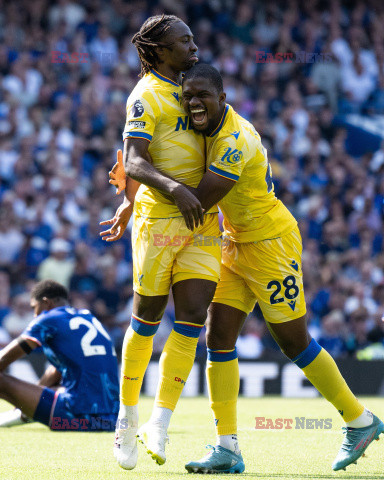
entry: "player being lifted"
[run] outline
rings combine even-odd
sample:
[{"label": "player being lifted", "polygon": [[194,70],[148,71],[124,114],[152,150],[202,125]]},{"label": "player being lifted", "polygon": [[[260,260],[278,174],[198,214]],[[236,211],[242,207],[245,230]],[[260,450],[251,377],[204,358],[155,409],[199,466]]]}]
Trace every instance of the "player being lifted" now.
[{"label": "player being lifted", "polygon": [[183,80],[183,93],[182,102],[196,130],[206,135],[208,171],[194,192],[205,210],[218,203],[224,215],[224,234],[226,240],[223,245],[220,279],[209,311],[207,323],[207,340],[208,354],[207,373],[210,401],[214,414],[218,443],[204,459],[186,465],[188,472],[241,472],[245,468],[237,443],[236,405],[239,387],[239,372],[235,344],[246,317],[258,302],[271,333],[285,355],[301,368],[308,379],[326,399],[334,405],[346,423],[345,438],[333,466],[334,471],[344,468],[359,458],[372,440],[384,432],[384,424],[358,401],[348,387],[332,357],[311,337],[307,329],[306,312],[301,265],[302,242],[296,220],[274,193],[270,165],[259,135],[251,124],[240,116],[226,103],[222,80],[218,71],[209,65],[198,65],[187,72]]},{"label": "player being lifted", "polygon": [[[93,430],[114,430],[119,406],[118,397],[119,386],[116,355],[111,339],[99,321],[87,310],[78,310],[68,305],[68,293],[64,286],[52,280],[46,280],[36,284],[31,293],[31,306],[34,310],[36,318],[28,326],[23,333],[0,352],[0,397],[17,407],[20,412],[11,412],[11,417],[15,413],[20,416],[5,426],[21,423],[20,411],[25,415],[54,429],[65,429],[82,431]],[[50,364],[38,385],[23,381],[3,373],[11,363],[21,358],[41,345]]]},{"label": "player being lifted", "polygon": [[[113,226],[101,234],[109,242],[121,236],[132,212],[134,196],[134,222],[132,232],[134,295],[133,313],[130,326],[126,333],[123,347],[119,420],[117,424],[114,454],[120,466],[126,469],[133,469],[137,462],[136,434],[146,446],[148,452],[160,465],[165,462],[165,444],[171,416],[193,365],[198,337],[205,321],[207,309],[213,297],[220,271],[220,247],[218,241],[209,246],[193,244],[193,235],[220,236],[216,206],[203,212],[199,201],[182,183],[196,188],[205,173],[204,136],[193,130],[181,105],[181,72],[190,69],[197,60],[196,53],[197,49],[189,27],[175,16],[156,16],[148,19],[132,40],[139,53],[143,76],[128,98],[126,123],[124,133],[124,161],[126,172],[131,178],[142,184],[135,195],[138,185],[128,181],[125,201],[119,208],[114,219],[101,223]],[[153,339],[166,306],[171,286],[174,299],[176,321],[160,358],[160,378],[151,420],[138,430],[138,401],[143,378],[152,353]],[[181,237],[191,237],[191,243],[178,241]],[[171,244],[164,239],[171,239]]]}]

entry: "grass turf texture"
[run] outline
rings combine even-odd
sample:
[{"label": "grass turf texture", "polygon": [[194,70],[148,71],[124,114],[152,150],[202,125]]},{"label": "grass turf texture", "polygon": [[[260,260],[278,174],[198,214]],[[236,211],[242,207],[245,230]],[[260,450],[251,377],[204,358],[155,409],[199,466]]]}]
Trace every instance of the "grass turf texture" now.
[{"label": "grass turf texture", "polygon": [[[126,479],[165,480],[213,478],[233,478],[226,475],[193,475],[186,472],[183,465],[191,460],[196,460],[206,454],[205,445],[215,443],[214,429],[207,398],[182,398],[172,419],[169,434],[171,443],[167,445],[167,463],[162,466],[156,465],[144,451],[144,447],[139,443],[139,459],[137,467],[131,471],[124,471],[116,463],[112,453],[113,433],[52,432],[46,427],[36,423],[0,430],[0,476],[1,480],[90,479]],[[341,431],[342,421],[332,406],[322,399],[285,399],[278,397],[266,397],[255,399],[241,398],[239,402],[239,439],[246,467],[244,474],[236,475],[235,479],[332,479],[336,478],[355,479],[384,479],[384,438],[379,442],[373,442],[367,450],[367,458],[358,459],[358,464],[347,467],[347,471],[333,472],[331,466],[343,439]],[[299,430],[295,429],[271,430],[255,430],[255,416],[271,418],[332,418],[332,430]],[[384,419],[384,403],[381,398],[362,398],[363,403],[380,417]],[[141,424],[149,418],[154,399],[143,397],[140,404]],[[10,408],[6,402],[0,401],[0,412]]]}]

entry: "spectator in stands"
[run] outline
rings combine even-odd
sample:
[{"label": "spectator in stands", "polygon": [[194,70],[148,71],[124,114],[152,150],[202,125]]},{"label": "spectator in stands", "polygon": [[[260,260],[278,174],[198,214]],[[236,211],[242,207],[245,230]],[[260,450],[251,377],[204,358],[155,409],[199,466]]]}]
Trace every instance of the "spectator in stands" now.
[{"label": "spectator in stands", "polygon": [[33,312],[31,312],[30,303],[30,299],[29,294],[25,292],[17,294],[12,300],[11,305],[11,310],[4,318],[2,324],[4,328],[12,339],[18,337],[24,330],[28,324],[32,321],[33,317]]},{"label": "spectator in stands", "polygon": [[330,353],[333,358],[338,358],[347,352],[344,341],[347,331],[347,326],[344,317],[343,312],[339,310],[334,310],[322,319],[322,333],[317,342]]},{"label": "spectator in stands", "polygon": [[50,251],[50,256],[40,264],[37,274],[37,278],[40,280],[54,279],[66,287],[69,286],[70,279],[74,269],[74,265],[72,260],[68,256],[71,250],[71,245],[65,240],[60,238],[56,238],[51,242]]}]

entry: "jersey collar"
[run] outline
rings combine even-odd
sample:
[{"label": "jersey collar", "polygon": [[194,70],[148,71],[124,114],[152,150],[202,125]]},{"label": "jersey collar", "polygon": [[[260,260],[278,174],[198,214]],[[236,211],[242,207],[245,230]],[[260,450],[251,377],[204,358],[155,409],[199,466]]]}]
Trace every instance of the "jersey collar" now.
[{"label": "jersey collar", "polygon": [[209,136],[209,137],[213,137],[214,136],[220,131],[223,126],[224,123],[229,109],[229,105],[227,103],[222,116],[222,117],[219,124],[216,128]]},{"label": "jersey collar", "polygon": [[151,73],[158,78],[163,81],[171,84],[174,86],[180,87],[180,85],[167,77],[162,75],[154,69],[151,69]]}]

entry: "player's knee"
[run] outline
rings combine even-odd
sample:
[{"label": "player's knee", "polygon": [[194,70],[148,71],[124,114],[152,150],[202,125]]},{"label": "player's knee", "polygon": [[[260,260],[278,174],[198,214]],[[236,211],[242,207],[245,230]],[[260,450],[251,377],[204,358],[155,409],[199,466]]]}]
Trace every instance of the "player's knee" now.
[{"label": "player's knee", "polygon": [[141,297],[136,309],[135,314],[140,318],[146,321],[151,322],[156,322],[161,319],[164,313],[166,307],[167,301],[167,296],[165,299],[157,297]]},{"label": "player's knee", "polygon": [[290,359],[292,359],[296,357],[306,349],[309,343],[307,339],[299,340],[301,339],[295,339],[291,340],[283,340],[279,341],[279,346],[283,354],[284,354]]},{"label": "player's knee", "polygon": [[208,321],[206,325],[206,343],[208,348],[216,350],[219,349],[231,349],[235,348],[236,341],[237,337],[233,338],[230,331],[216,328],[213,328],[212,324]]},{"label": "player's knee", "polygon": [[183,321],[191,323],[200,325],[204,325],[207,317],[207,309],[205,305],[204,306],[198,304],[185,306],[179,314],[177,320]]}]

